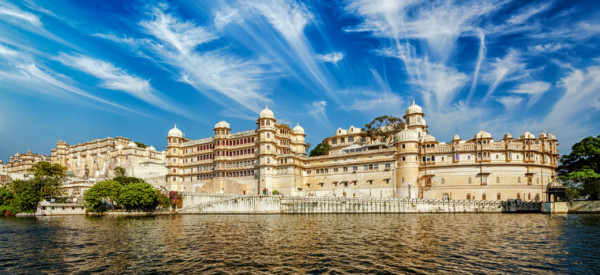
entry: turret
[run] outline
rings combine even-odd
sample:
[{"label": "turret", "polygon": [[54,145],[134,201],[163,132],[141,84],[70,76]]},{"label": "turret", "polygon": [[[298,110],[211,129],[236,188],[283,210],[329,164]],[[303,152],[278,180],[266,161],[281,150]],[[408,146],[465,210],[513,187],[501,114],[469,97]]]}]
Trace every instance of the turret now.
[{"label": "turret", "polygon": [[407,125],[408,129],[416,130],[419,134],[419,138],[423,133],[428,133],[426,121],[422,118],[426,115],[423,112],[421,107],[415,104],[414,99],[412,104],[406,111],[404,118]]},{"label": "turret", "polygon": [[259,195],[265,187],[268,191],[272,191],[273,187],[273,182],[272,177],[274,173],[275,157],[277,151],[276,148],[276,137],[275,139],[276,131],[276,120],[272,111],[267,107],[261,111],[257,123],[259,136],[258,141],[259,149],[258,147],[259,157],[259,182],[258,189]]}]

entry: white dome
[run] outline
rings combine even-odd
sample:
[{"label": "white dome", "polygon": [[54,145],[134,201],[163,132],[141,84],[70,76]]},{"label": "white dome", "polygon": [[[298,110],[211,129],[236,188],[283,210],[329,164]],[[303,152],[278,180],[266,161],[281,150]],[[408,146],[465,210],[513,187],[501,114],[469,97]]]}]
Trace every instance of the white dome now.
[{"label": "white dome", "polygon": [[405,129],[396,134],[396,141],[399,142],[413,141],[417,142],[419,139],[419,135],[417,131],[410,129]]},{"label": "white dome", "polygon": [[413,102],[411,106],[406,110],[406,114],[422,114],[422,108],[418,105],[415,104],[413,99]]},{"label": "white dome", "polygon": [[127,146],[128,147],[133,148],[138,146],[132,141],[131,140]]},{"label": "white dome", "polygon": [[296,125],[293,129],[293,132],[297,134],[303,134],[305,133],[303,127],[300,126],[298,122],[297,127]]},{"label": "white dome", "polygon": [[548,135],[547,135],[549,140],[557,140],[556,136],[552,135],[554,134],[548,133]]},{"label": "white dome", "polygon": [[454,135],[452,140],[461,140],[460,136],[457,134]]},{"label": "white dome", "polygon": [[273,112],[269,109],[268,110],[268,105],[266,105],[265,109],[262,110],[259,115],[259,118],[274,118],[274,116]]},{"label": "white dome", "polygon": [[181,131],[176,127],[176,123],[173,128],[168,132],[168,136],[171,137],[183,137],[183,135]]},{"label": "white dome", "polygon": [[529,132],[527,131],[526,131],[519,137],[522,139],[535,139],[535,136]]},{"label": "white dome", "polygon": [[156,151],[156,148],[155,147],[151,145],[149,148],[150,151]]},{"label": "white dome", "polygon": [[422,141],[425,142],[431,142],[435,141],[435,137],[434,137],[431,135],[427,134],[423,136]]},{"label": "white dome", "polygon": [[482,130],[483,131],[480,131],[476,134],[474,138],[476,139],[487,138],[492,138],[491,134],[487,132]]},{"label": "white dome", "polygon": [[230,126],[226,121],[221,121],[217,123],[214,128],[216,129],[217,128],[228,128],[229,130]]}]

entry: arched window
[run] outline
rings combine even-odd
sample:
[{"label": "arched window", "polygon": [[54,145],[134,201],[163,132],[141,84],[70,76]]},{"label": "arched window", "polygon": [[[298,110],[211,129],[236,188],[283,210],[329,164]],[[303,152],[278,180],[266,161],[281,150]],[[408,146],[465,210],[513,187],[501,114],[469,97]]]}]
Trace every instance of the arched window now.
[{"label": "arched window", "polygon": [[531,193],[528,193],[528,200],[531,200]]},{"label": "arched window", "polygon": [[449,194],[448,193],[444,193],[443,196],[443,200],[449,200]]},{"label": "arched window", "polygon": [[469,193],[467,193],[466,198],[467,200],[471,200],[471,194]]},{"label": "arched window", "polygon": [[536,202],[540,201],[540,194],[539,193],[535,195],[535,200]]},{"label": "arched window", "polygon": [[470,176],[468,179],[468,184],[471,184],[472,182],[472,180]]},{"label": "arched window", "polygon": [[521,183],[521,178],[519,177],[518,176],[517,183]]},{"label": "arched window", "polygon": [[484,200],[484,202],[487,198],[485,193],[483,194],[482,195],[482,200]]},{"label": "arched window", "polygon": [[500,201],[501,199],[501,193],[497,193],[497,200]]},{"label": "arched window", "polygon": [[267,150],[270,150],[270,145],[267,145],[266,149],[267,147]]},{"label": "arched window", "polygon": [[521,198],[521,194],[519,193],[517,193],[517,199],[520,200]]},{"label": "arched window", "polygon": [[500,179],[498,176],[496,179],[496,183],[500,183]]}]

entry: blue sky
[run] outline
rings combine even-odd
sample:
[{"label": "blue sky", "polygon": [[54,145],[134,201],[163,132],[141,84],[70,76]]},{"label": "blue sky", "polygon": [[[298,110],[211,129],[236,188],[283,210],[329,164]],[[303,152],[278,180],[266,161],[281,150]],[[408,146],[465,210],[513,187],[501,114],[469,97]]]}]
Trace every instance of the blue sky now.
[{"label": "blue sky", "polygon": [[413,99],[423,107],[431,134],[441,141],[449,141],[455,133],[467,140],[480,130],[487,130],[498,140],[508,131],[517,137],[526,129],[538,135],[545,127],[559,138],[561,153],[568,152],[572,144],[586,136],[597,135],[600,124],[600,13],[597,1],[413,1],[377,0],[297,2],[290,0],[220,1],[0,1],[0,159],[7,161],[9,155],[28,150],[48,155],[58,139],[74,144],[98,138],[122,136],[164,149],[168,130],[176,123],[188,138],[197,139],[212,135],[212,127],[220,120],[227,120],[235,132],[254,128],[258,112],[268,103],[280,122],[294,126],[299,121],[313,144],[332,134],[339,127],[362,126],[380,114],[402,116]]}]

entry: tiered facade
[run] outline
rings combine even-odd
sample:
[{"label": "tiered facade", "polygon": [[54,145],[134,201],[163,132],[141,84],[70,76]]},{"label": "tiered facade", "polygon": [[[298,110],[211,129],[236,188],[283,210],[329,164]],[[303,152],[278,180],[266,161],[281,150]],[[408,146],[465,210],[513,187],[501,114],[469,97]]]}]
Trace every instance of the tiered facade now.
[{"label": "tiered facade", "polygon": [[82,178],[108,178],[114,176],[114,168],[119,167],[125,168],[128,176],[134,176],[146,179],[159,177],[164,179],[166,173],[164,152],[158,151],[152,146],[144,148],[141,148],[127,138],[121,137],[112,138],[98,139],[74,145],[69,145],[60,139],[56,144],[56,148],[52,150],[51,157],[51,162],[59,164],[67,168],[67,175]]},{"label": "tiered facade", "polygon": [[227,122],[219,122],[214,129],[214,137],[197,140],[186,139],[176,127],[168,133],[167,160],[168,173],[167,180],[173,190],[197,192],[208,192],[253,194],[276,190],[285,195],[379,197],[473,200],[497,200],[518,199],[537,202],[543,198],[548,184],[554,182],[558,159],[557,138],[549,133],[543,133],[536,137],[527,131],[516,139],[507,133],[502,140],[495,141],[489,133],[482,130],[471,139],[463,140],[456,134],[451,142],[440,142],[430,135],[421,107],[413,103],[407,110],[405,117],[406,128],[398,133],[391,144],[373,142],[361,138],[361,128],[338,129],[334,136],[322,140],[333,147],[327,156],[307,157],[304,130],[299,125],[292,129],[283,124],[278,124],[272,112],[268,108],[262,111],[257,122],[257,129],[232,134]]},{"label": "tiered facade", "polygon": [[24,154],[17,153],[14,155],[9,157],[9,161],[7,163],[7,172],[11,174],[30,175],[29,169],[36,163],[43,161],[48,161],[51,159],[47,156],[33,153],[29,150]]}]

